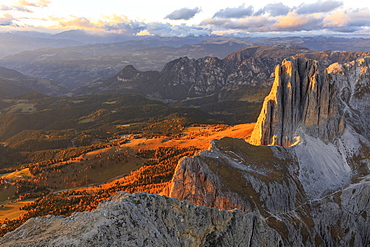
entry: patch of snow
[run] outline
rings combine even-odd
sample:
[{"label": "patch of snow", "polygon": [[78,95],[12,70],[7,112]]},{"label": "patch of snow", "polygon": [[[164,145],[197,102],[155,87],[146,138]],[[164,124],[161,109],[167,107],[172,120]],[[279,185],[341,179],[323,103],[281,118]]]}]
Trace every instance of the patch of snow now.
[{"label": "patch of snow", "polygon": [[295,151],[299,164],[299,178],[307,194],[312,200],[321,197],[326,191],[337,189],[349,183],[352,174],[352,170],[337,147],[333,143],[326,144],[321,140],[308,135],[304,135],[303,140],[305,141],[295,146]]}]

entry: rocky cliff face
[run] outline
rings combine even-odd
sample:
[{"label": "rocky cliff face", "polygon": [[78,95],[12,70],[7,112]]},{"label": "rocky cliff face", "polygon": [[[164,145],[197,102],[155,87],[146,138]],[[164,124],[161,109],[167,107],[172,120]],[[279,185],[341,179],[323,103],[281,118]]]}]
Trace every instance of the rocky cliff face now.
[{"label": "rocky cliff face", "polygon": [[189,202],[167,197],[142,193],[138,194],[118,193],[109,201],[100,204],[98,209],[92,212],[76,213],[67,218],[52,216],[31,219],[22,226],[13,232],[6,234],[0,241],[1,246],[23,246],[124,246],[219,246],[281,246],[282,242],[281,237],[273,230],[268,227],[261,217],[250,213],[245,213],[239,210],[231,211],[212,209],[202,206],[197,206]]},{"label": "rocky cliff face", "polygon": [[[303,189],[296,186],[300,186],[291,174],[296,173],[298,168],[291,160],[293,159],[292,155],[279,147],[256,147],[246,142],[242,139],[224,138],[218,141],[214,140],[210,149],[193,158],[185,158],[179,162],[171,185],[164,192],[163,194],[183,200],[188,200],[196,204],[225,209],[228,210],[236,208],[244,211],[262,213],[258,210],[269,205],[275,205],[282,210],[293,209],[296,200],[300,201],[303,195],[299,191]],[[263,189],[265,189],[271,192],[278,191],[278,193],[271,193],[270,196],[264,195],[260,197],[269,197],[266,201],[267,205],[262,206],[261,200],[258,198]],[[284,179],[285,184],[273,183],[274,178]],[[279,163],[290,164],[288,167],[278,167]],[[246,174],[250,172],[252,175],[247,178]],[[282,194],[289,197],[281,198]],[[291,195],[290,191],[294,191],[294,195]],[[261,154],[266,157],[260,157]],[[268,182],[267,186],[264,182]]]},{"label": "rocky cliff face", "polygon": [[356,52],[347,52],[339,50],[340,51],[326,50],[328,51],[318,52],[308,52],[297,54],[292,57],[297,58],[302,58],[320,61],[320,68],[323,69],[319,72],[323,72],[329,65],[336,63],[341,63],[341,64],[356,60],[367,56],[370,56],[370,51]]},{"label": "rocky cliff face", "polygon": [[161,72],[160,83],[164,88],[163,96],[174,99],[182,99],[185,97],[210,94],[221,88],[226,82],[230,69],[220,59],[212,57],[203,58],[195,60],[185,57],[173,61],[167,64]]}]

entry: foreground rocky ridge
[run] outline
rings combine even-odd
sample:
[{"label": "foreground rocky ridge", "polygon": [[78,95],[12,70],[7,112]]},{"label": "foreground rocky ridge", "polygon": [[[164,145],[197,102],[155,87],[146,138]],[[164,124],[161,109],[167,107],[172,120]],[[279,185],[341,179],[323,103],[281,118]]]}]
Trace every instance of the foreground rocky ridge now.
[{"label": "foreground rocky ridge", "polygon": [[167,197],[143,193],[137,194],[130,194],[121,192],[113,196],[111,200],[100,204],[97,210],[90,212],[76,213],[69,217],[60,217],[52,216],[30,219],[24,225],[13,232],[5,235],[0,241],[1,246],[89,246],[280,246],[282,241],[280,236],[273,230],[269,228],[259,216],[237,210],[232,212],[208,208],[203,206],[197,206],[189,202]]}]

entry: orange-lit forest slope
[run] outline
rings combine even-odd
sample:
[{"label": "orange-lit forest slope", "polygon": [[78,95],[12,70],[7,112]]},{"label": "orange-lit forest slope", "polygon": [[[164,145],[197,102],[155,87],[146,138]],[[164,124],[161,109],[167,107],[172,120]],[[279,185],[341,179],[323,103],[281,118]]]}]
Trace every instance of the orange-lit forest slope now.
[{"label": "orange-lit forest slope", "polygon": [[[151,138],[145,138],[141,135],[128,135],[101,146],[100,149],[91,150],[79,156],[50,164],[46,167],[36,166],[4,175],[1,178],[11,184],[4,184],[9,187],[7,197],[1,200],[11,199],[6,202],[4,207],[0,209],[0,218],[2,220],[1,235],[24,223],[28,218],[50,214],[59,215],[69,215],[74,212],[95,209],[100,201],[105,200],[118,191],[137,192],[146,191],[152,193],[160,193],[171,179],[178,161],[182,156],[191,156],[202,150],[207,150],[212,139],[219,139],[225,136],[249,139],[255,123],[230,126],[226,125],[199,125],[184,128],[182,132],[175,136],[166,136]],[[30,200],[31,204],[25,205],[24,200]]]}]

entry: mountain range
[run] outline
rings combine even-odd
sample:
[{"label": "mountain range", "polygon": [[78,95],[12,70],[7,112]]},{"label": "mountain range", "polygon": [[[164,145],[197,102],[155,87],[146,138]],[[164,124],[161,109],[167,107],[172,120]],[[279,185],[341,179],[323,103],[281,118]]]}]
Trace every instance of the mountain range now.
[{"label": "mountain range", "polygon": [[43,79],[31,78],[17,71],[1,67],[0,66],[0,98],[11,97],[24,94],[32,93],[36,93],[36,92],[55,96],[68,93],[70,90],[67,86],[57,82],[47,79]]},{"label": "mountain range", "polygon": [[[7,128],[14,129],[6,120],[35,119],[53,110],[62,112],[56,121],[50,118],[46,128],[34,129],[44,142],[56,135],[52,127],[67,115],[72,117],[67,128],[76,129],[79,125],[87,141],[89,134],[102,138],[113,134],[126,136],[112,150],[133,150],[133,144],[137,149],[135,157],[150,157],[134,179],[129,175],[114,181],[104,193],[111,195],[117,188],[139,184],[144,176],[149,183],[156,173],[161,175],[151,192],[156,194],[119,192],[90,212],[76,212],[69,216],[46,216],[37,212],[60,194],[65,196],[61,202],[77,201],[72,205],[83,204],[83,196],[92,196],[109,184],[67,192],[52,192],[28,207],[43,217],[31,218],[15,230],[4,235],[0,240],[1,246],[110,246],[114,245],[145,246],[370,246],[370,121],[370,52],[317,51],[293,44],[281,44],[279,39],[270,39],[279,44],[269,45],[249,45],[227,55],[223,59],[208,56],[203,58],[181,57],[166,63],[161,71],[140,71],[131,65],[125,66],[117,75],[84,83],[68,92],[75,97],[50,97],[37,95],[19,96],[23,102],[2,99],[4,117],[1,122],[6,145],[23,146],[22,137],[30,133],[20,128],[9,137]],[[231,123],[247,119],[255,123],[253,128],[247,127],[239,138],[224,136],[211,141],[207,150],[191,150],[177,160],[172,173],[164,178],[161,173],[171,162],[164,158],[176,152],[165,149],[174,141],[195,146],[201,134],[185,134],[183,121],[191,118],[205,121],[220,121],[220,115]],[[44,172],[40,165],[27,167],[41,180],[53,172],[63,176],[70,161],[47,164]],[[152,136],[127,138],[127,134],[137,134],[135,126],[141,121],[151,121]],[[24,99],[36,109],[13,113],[9,104],[25,103]],[[16,72],[3,69],[4,80],[28,78]],[[176,134],[156,133],[158,124],[166,124],[169,119],[173,120],[166,127]],[[99,157],[94,149],[87,159]],[[97,168],[88,163],[84,171]],[[122,132],[122,128],[132,128],[133,132]],[[260,113],[252,117],[248,114],[256,110]],[[152,119],[158,112],[162,114],[157,120]],[[301,38],[301,42],[310,42],[310,38]],[[160,147],[153,152],[153,142]],[[236,115],[241,119],[229,120]],[[348,40],[338,39],[337,44]],[[136,114],[143,114],[140,121]],[[18,120],[18,127],[25,121]],[[202,115],[202,111],[212,115]],[[144,97],[163,101],[149,100]]]},{"label": "mountain range", "polygon": [[3,66],[20,71],[28,76],[55,80],[76,87],[100,78],[112,76],[120,71],[124,66],[132,64],[141,69],[157,70],[162,69],[165,63],[184,55],[197,58],[211,55],[222,57],[249,44],[249,42],[231,38],[214,38],[206,39],[201,37],[171,38],[154,37],[136,40],[131,40],[115,43],[91,44],[83,46],[74,46],[59,48],[45,48],[32,51],[25,51],[9,56],[3,58],[0,63]]},{"label": "mountain range", "polygon": [[[329,50],[334,50],[353,52],[367,51],[370,40],[358,38],[341,38],[320,36],[314,37],[288,37],[276,38],[260,37],[248,38],[208,36],[170,37],[145,36],[139,37],[99,36],[79,30],[75,30],[53,35],[49,35],[37,33],[10,33],[1,34],[7,37],[15,37],[10,40],[4,39],[2,42],[0,34],[0,43],[6,51],[15,46],[11,53],[0,60],[0,66],[17,70],[30,77],[54,80],[73,87],[79,87],[99,79],[114,76],[126,65],[132,65],[139,70],[162,70],[165,64],[180,57],[187,57],[196,59],[208,56],[217,57],[221,59],[233,52],[248,46],[259,46],[291,44],[307,48],[315,52]],[[41,38],[50,40],[50,44],[38,40],[33,42],[32,40]],[[59,47],[64,40],[66,47]],[[60,45],[53,44],[58,41]],[[82,43],[80,45],[74,42]],[[38,46],[29,46],[33,44]]]},{"label": "mountain range", "polygon": [[[180,199],[181,201],[143,194],[118,194],[110,202],[102,203],[96,211],[75,214],[67,218],[51,217],[32,219],[15,231],[7,234],[0,241],[5,246],[37,246],[41,244],[61,246],[98,243],[103,246],[111,244],[125,244],[151,246],[170,245],[191,246],[234,246],[239,243],[248,246],[365,246],[369,245],[370,200],[369,167],[370,138],[369,134],[370,58],[366,57],[344,63],[333,63],[322,72],[318,61],[299,57],[285,60],[275,68],[274,81],[269,95],[265,98],[261,113],[249,139],[227,138],[212,141],[209,149],[193,157],[184,157],[179,161],[172,180],[161,194]],[[58,225],[69,225],[58,232],[54,231]],[[231,212],[218,211],[223,208]],[[206,206],[195,206],[191,203]]]}]

